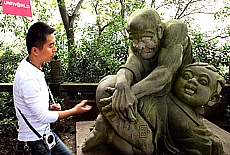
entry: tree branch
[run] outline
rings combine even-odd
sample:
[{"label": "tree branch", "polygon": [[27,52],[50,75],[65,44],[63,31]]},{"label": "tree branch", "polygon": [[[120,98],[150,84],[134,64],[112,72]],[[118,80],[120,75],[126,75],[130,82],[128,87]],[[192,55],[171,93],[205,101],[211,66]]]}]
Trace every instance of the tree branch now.
[{"label": "tree branch", "polygon": [[99,35],[101,35],[101,34],[104,30],[104,29],[110,25],[114,24],[114,21],[110,22],[103,26],[99,31]]},{"label": "tree branch", "polygon": [[214,13],[209,12],[211,13],[206,12],[198,11],[196,12],[192,12],[185,14],[184,15],[179,18],[182,18],[190,15],[197,14],[216,14]]},{"label": "tree branch", "polygon": [[71,28],[72,26],[73,28],[74,23],[74,19],[75,20],[77,16],[77,12],[78,13],[81,6],[84,1],[85,0],[80,0],[75,8],[75,9],[71,17],[70,18],[69,24]]},{"label": "tree branch", "polygon": [[[199,1],[200,0],[196,1],[190,0],[185,6],[184,8],[178,16],[177,15],[179,12],[180,7],[179,6],[176,14],[175,19],[180,19],[181,17],[187,9],[189,6],[190,5],[193,3],[195,3]],[[180,3],[179,4],[180,6]]]},{"label": "tree branch", "polygon": [[151,3],[150,7],[152,8],[153,6],[155,9],[155,0],[152,0]]},{"label": "tree branch", "polygon": [[[100,20],[97,16],[96,23],[97,27],[98,25],[98,33],[100,36],[102,32],[105,28],[105,26],[103,27],[101,27]],[[93,3],[93,6],[96,16],[100,15],[99,14],[97,10],[97,9],[99,2],[97,1],[98,2],[94,5]]]},{"label": "tree branch", "polygon": [[124,20],[125,9],[125,6],[123,0],[120,0],[121,8],[121,16]]},{"label": "tree branch", "polygon": [[216,36],[211,38],[206,41],[208,42],[214,39],[219,38],[224,39],[230,37],[229,35],[221,36],[222,35],[218,35]]},{"label": "tree branch", "polygon": [[66,9],[65,1],[63,0],[57,0],[59,9],[63,22],[64,25],[66,30],[70,29],[69,28],[69,17],[68,13]]}]

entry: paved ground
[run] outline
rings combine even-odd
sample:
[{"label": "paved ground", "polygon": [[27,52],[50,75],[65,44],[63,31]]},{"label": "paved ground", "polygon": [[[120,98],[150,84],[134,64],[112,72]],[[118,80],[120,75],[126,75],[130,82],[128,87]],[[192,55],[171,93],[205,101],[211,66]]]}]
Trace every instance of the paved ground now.
[{"label": "paved ground", "polygon": [[[86,153],[82,153],[81,149],[81,145],[84,140],[89,133],[90,131],[90,127],[96,122],[92,121],[86,121],[82,122],[77,122],[76,125],[76,149],[77,155],[111,155],[111,153],[104,153],[104,154],[100,152],[100,148],[96,150],[94,151],[96,152]],[[205,119],[203,120],[208,129],[210,130],[220,138],[223,143],[224,149],[225,154],[223,155],[230,155],[230,133],[220,128],[216,125],[212,123]]]},{"label": "paved ground", "polygon": [[90,132],[90,127],[94,125],[95,121],[85,121],[81,122],[77,122],[76,125],[76,149],[77,155],[83,154],[80,152],[82,152],[81,149],[81,145],[82,143]]}]

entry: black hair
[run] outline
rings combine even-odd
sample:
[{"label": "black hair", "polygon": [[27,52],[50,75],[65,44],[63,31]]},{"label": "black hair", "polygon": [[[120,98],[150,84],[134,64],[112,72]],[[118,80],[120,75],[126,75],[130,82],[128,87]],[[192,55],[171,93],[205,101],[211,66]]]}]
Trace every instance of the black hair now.
[{"label": "black hair", "polygon": [[26,43],[27,49],[29,56],[31,53],[32,46],[33,47],[37,47],[38,49],[42,49],[44,44],[46,43],[46,39],[47,35],[49,35],[53,33],[55,32],[53,31],[57,31],[56,30],[45,23],[41,22],[37,22],[35,23],[30,27],[26,36]]}]

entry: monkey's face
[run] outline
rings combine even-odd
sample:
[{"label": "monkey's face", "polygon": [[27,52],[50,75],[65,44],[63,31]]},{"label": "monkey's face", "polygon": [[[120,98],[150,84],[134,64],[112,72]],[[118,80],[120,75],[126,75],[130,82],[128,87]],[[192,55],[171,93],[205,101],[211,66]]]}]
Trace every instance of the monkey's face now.
[{"label": "monkey's face", "polygon": [[154,37],[142,37],[139,39],[133,39],[132,42],[133,47],[136,49],[143,59],[150,59],[154,57],[157,53],[159,48],[159,41],[157,35],[152,36]]}]

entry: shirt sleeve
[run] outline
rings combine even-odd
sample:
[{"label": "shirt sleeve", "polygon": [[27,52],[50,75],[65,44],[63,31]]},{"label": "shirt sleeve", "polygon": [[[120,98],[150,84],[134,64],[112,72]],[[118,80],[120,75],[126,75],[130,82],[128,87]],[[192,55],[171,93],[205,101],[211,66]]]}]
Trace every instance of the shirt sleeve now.
[{"label": "shirt sleeve", "polygon": [[27,108],[28,108],[28,114],[31,114],[30,118],[32,119],[30,120],[35,120],[44,123],[50,123],[55,122],[58,118],[58,112],[56,111],[49,111],[49,95],[47,86],[43,84],[43,86],[38,80],[34,79],[26,79],[21,85],[21,92],[22,96]]}]

